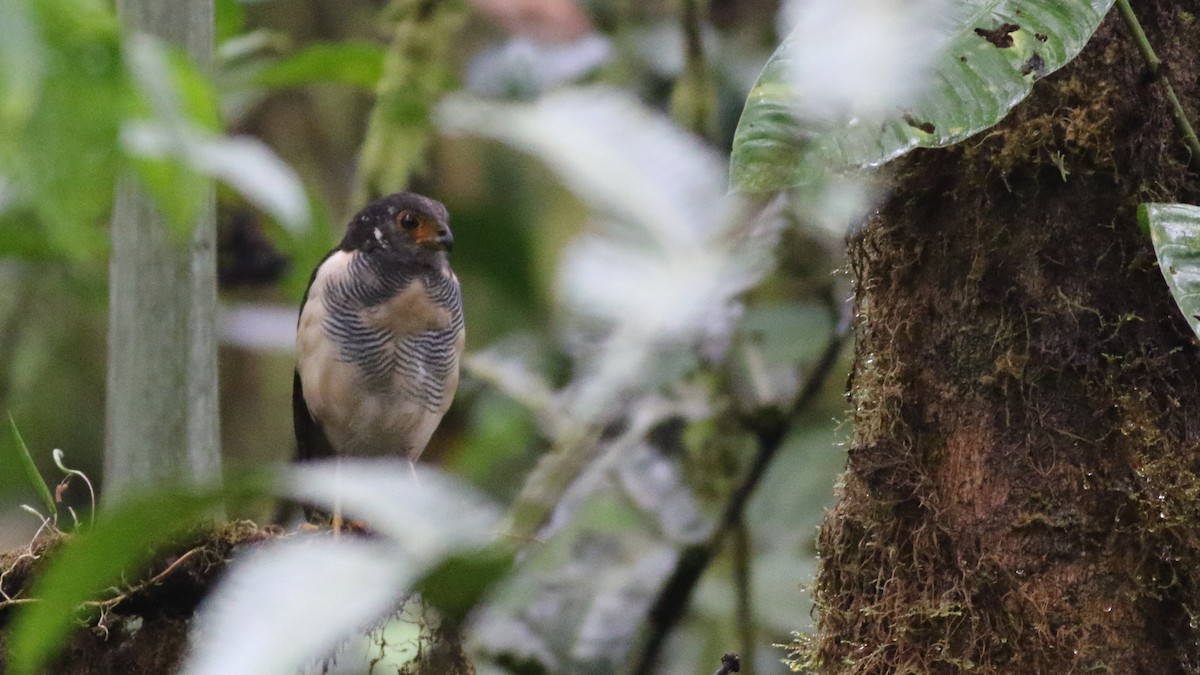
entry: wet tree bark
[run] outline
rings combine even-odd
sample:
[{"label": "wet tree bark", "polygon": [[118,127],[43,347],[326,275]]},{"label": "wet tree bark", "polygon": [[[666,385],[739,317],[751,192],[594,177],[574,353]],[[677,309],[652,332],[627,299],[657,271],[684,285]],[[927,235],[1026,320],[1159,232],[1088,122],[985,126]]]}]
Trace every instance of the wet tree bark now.
[{"label": "wet tree bark", "polygon": [[[857,347],[849,394],[855,424],[843,489],[820,534],[822,565],[815,591],[820,631],[797,655],[824,673],[1047,673],[1052,672],[1175,673],[1200,671],[1200,349],[1170,297],[1134,211],[1139,201],[1197,201],[1200,182],[1186,171],[1187,155],[1156,83],[1148,81],[1128,33],[1113,14],[1076,62],[1045,80],[1001,126],[954,149],[916,153],[896,168],[898,185],[889,202],[849,246],[857,283]],[[1187,110],[1199,114],[1195,6],[1159,0],[1135,5]]]}]

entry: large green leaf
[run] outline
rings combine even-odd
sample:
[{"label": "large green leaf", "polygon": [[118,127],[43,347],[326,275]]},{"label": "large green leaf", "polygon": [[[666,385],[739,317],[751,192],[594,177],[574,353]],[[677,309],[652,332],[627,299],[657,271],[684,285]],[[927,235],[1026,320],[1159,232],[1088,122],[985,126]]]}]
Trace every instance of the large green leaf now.
[{"label": "large green leaf", "polygon": [[1173,297],[1193,331],[1200,335],[1200,207],[1183,204],[1146,203],[1139,206],[1138,215],[1140,222],[1149,229],[1159,265]]},{"label": "large green leaf", "polygon": [[383,67],[384,49],[376,44],[361,42],[321,43],[311,45],[268,66],[254,77],[254,82],[262,86],[279,88],[300,86],[321,82],[338,82],[356,86],[373,91],[379,81]]},{"label": "large green leaf", "polygon": [[[1054,0],[963,0],[943,4],[944,14],[938,18],[939,33],[946,36],[946,47],[934,64],[929,89],[907,110],[897,110],[884,119],[868,123],[849,119],[819,128],[794,114],[804,103],[791,83],[792,63],[807,46],[789,36],[772,55],[750,93],[735,136],[731,164],[731,179],[734,189],[750,192],[772,191],[808,182],[821,170],[877,166],[917,147],[938,147],[953,144],[996,124],[1031,91],[1035,81],[1065,65],[1080,52],[1110,7],[1113,0],[1089,0],[1071,3]],[[894,58],[908,58],[902,52]]]}]

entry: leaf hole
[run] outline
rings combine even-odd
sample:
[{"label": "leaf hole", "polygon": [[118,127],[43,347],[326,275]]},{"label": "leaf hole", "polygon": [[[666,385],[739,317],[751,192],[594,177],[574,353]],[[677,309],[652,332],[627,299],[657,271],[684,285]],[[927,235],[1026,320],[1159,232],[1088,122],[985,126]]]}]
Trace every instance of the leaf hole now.
[{"label": "leaf hole", "polygon": [[1034,53],[1022,66],[1020,71],[1022,75],[1028,75],[1033,74],[1035,80],[1044,77],[1045,73],[1045,61],[1039,54]]},{"label": "leaf hole", "polygon": [[909,114],[905,114],[903,118],[906,124],[923,132],[929,134],[935,133],[936,129],[935,125],[932,123],[927,121],[923,122],[915,118]]},{"label": "leaf hole", "polygon": [[1020,29],[1020,25],[1009,23],[1005,23],[994,29],[990,30],[978,27],[974,29],[975,34],[983,38],[998,48],[1008,48],[1014,46],[1014,40],[1010,34]]}]

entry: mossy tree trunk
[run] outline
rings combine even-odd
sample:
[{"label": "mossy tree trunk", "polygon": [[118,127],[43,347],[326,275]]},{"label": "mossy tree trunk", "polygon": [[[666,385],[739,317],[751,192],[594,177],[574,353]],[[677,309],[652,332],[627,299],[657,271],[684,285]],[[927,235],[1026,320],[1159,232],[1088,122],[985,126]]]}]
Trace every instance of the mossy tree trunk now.
[{"label": "mossy tree trunk", "polygon": [[[825,673],[1175,673],[1200,671],[1200,348],[1168,295],[1147,236],[1136,226],[1135,207],[1143,200],[1198,202],[1200,182],[1186,171],[1187,157],[1157,83],[1147,81],[1134,44],[1114,13],[1075,63],[1037,85],[1033,95],[996,129],[953,149],[917,153],[896,167],[898,184],[888,204],[849,245],[857,283],[857,353],[849,391],[855,424],[843,489],[820,534],[822,565],[816,587],[820,631],[804,652]],[[1197,61],[1200,28],[1186,4],[1161,0],[1135,5],[1186,109],[1200,114]]]}]

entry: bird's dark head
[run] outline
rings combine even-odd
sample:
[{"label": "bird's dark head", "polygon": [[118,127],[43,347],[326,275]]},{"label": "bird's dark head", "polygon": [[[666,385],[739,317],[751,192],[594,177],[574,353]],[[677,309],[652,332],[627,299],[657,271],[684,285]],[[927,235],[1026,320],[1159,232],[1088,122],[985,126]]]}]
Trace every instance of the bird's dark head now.
[{"label": "bird's dark head", "polygon": [[354,216],[339,247],[342,251],[357,251],[370,252],[382,249],[408,253],[433,252],[449,252],[454,244],[448,221],[448,211],[440,202],[414,193],[400,192],[373,201]]}]

